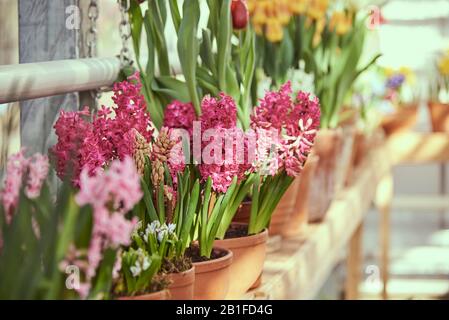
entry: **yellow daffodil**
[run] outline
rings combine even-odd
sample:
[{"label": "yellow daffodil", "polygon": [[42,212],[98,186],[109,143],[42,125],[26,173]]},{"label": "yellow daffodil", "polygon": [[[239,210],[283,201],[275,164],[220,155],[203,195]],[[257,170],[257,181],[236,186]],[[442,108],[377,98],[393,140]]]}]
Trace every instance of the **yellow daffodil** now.
[{"label": "yellow daffodil", "polygon": [[330,29],[336,32],[336,34],[341,36],[347,33],[351,29],[352,25],[352,19],[351,15],[341,11],[336,11],[332,14],[329,25]]},{"label": "yellow daffodil", "polygon": [[384,74],[387,76],[385,77],[390,77],[396,72],[391,68],[386,67],[385,69],[384,67]]},{"label": "yellow daffodil", "polygon": [[322,38],[322,33],[325,27],[326,23],[326,22],[325,18],[320,18],[316,23],[316,27],[314,35],[312,42],[313,47],[317,47],[320,43]]},{"label": "yellow daffodil", "polygon": [[265,8],[266,10],[266,5],[258,5],[255,9],[252,19],[253,24],[258,25],[262,25],[266,24],[268,18]]},{"label": "yellow daffodil", "polygon": [[287,25],[289,22],[291,17],[289,9],[287,3],[283,4],[284,3],[280,3],[277,7],[275,7],[276,12],[276,16],[279,21],[282,25]]},{"label": "yellow daffodil", "polygon": [[300,15],[305,13],[307,8],[310,1],[311,0],[290,0],[288,3],[289,9],[292,14],[296,15]]},{"label": "yellow daffodil", "polygon": [[399,69],[399,73],[404,75],[405,79],[408,83],[412,84],[414,83],[416,79],[415,80],[415,75],[413,71],[408,67],[402,67]]},{"label": "yellow daffodil", "polygon": [[267,22],[265,31],[267,39],[271,42],[280,42],[283,38],[283,29],[282,24],[278,21],[280,20],[276,19],[270,18]]},{"label": "yellow daffodil", "polygon": [[[442,58],[438,64],[439,72],[444,76],[449,76],[449,55],[443,57]],[[449,54],[449,52],[447,53]]]},{"label": "yellow daffodil", "polygon": [[249,14],[252,15],[256,7],[257,0],[247,0],[247,6]]},{"label": "yellow daffodil", "polygon": [[318,20],[324,18],[326,14],[328,8],[329,2],[328,0],[311,0],[307,11],[308,16],[315,20]]}]

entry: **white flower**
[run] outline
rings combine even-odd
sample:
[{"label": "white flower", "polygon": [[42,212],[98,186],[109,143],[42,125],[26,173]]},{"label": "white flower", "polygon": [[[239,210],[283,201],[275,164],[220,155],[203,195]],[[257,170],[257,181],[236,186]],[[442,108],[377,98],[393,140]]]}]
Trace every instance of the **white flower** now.
[{"label": "white flower", "polygon": [[160,222],[157,220],[154,221],[150,224],[148,225],[146,231],[147,229],[149,233],[154,234],[156,233],[161,226]]},{"label": "white flower", "polygon": [[142,269],[145,271],[149,268],[151,264],[151,259],[150,261],[149,257],[145,256],[147,257],[144,257],[142,265]]},{"label": "white flower", "polygon": [[142,270],[141,269],[141,268],[137,260],[135,265],[130,267],[130,270],[134,278],[135,277],[136,277],[140,275]]},{"label": "white flower", "polygon": [[164,229],[160,230],[157,236],[158,241],[161,242],[168,233],[168,230],[167,229]]},{"label": "white flower", "polygon": [[168,232],[170,235],[174,234],[174,233],[176,229],[176,224],[174,224],[170,223],[168,226]]}]

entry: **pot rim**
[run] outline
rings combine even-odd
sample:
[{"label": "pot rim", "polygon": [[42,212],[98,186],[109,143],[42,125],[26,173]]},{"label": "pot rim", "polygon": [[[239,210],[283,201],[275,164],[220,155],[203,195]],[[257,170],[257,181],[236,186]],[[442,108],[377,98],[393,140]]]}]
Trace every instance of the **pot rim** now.
[{"label": "pot rim", "polygon": [[195,267],[193,264],[190,269],[183,272],[177,273],[171,273],[167,274],[168,278],[168,279],[173,282],[168,286],[168,289],[176,288],[191,285],[195,280]]},{"label": "pot rim", "polygon": [[217,259],[199,262],[193,262],[193,264],[195,268],[195,272],[196,274],[214,272],[228,267],[232,264],[233,258],[233,254],[231,250],[216,246],[214,244],[213,249],[227,252],[228,253],[224,256]]},{"label": "pot rim", "polygon": [[428,101],[428,106],[431,107],[438,106],[445,107],[449,107],[449,103],[443,103],[435,101]]},{"label": "pot rim", "polygon": [[[214,240],[218,247],[221,244],[226,244],[226,248],[233,249],[247,247],[255,246],[259,244],[266,243],[268,238],[268,230],[264,229],[263,231],[257,234],[253,235],[248,235],[241,237],[228,239],[218,240]],[[231,225],[247,226],[250,224],[246,223],[233,222]]]},{"label": "pot rim", "polygon": [[[167,299],[168,295],[168,290],[166,289],[164,289],[159,291],[151,293],[128,297],[120,297],[116,300],[123,300],[121,301],[132,300],[163,300]],[[154,299],[156,297],[160,297],[164,299]]]}]

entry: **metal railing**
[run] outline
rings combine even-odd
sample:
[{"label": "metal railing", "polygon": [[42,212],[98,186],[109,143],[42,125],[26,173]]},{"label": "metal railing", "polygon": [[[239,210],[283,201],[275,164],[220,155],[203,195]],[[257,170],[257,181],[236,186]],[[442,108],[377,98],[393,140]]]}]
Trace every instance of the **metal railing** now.
[{"label": "metal railing", "polygon": [[117,58],[90,58],[88,59],[66,60],[0,66],[0,103],[6,103],[63,94],[71,92],[84,91],[111,86],[117,78],[120,71],[120,60]]}]

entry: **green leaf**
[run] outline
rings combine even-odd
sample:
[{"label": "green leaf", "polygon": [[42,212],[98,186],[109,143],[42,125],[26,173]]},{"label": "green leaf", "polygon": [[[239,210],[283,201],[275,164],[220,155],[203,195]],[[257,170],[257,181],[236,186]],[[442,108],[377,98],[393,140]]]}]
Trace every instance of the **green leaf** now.
[{"label": "green leaf", "polygon": [[198,0],[185,0],[183,6],[183,19],[182,19],[178,34],[178,49],[180,62],[189,92],[190,98],[195,108],[197,115],[201,114],[200,100],[197,92],[196,75],[197,59],[199,52],[199,42],[197,38],[197,25],[198,27],[200,12]]},{"label": "green leaf", "polygon": [[130,8],[128,12],[130,19],[131,28],[131,32],[133,43],[134,51],[136,55],[136,60],[140,60],[140,47],[142,31],[143,19],[143,15],[139,4],[135,1],[131,1]]},{"label": "green leaf", "polygon": [[144,196],[143,197],[144,202],[146,206],[147,212],[151,221],[159,220],[156,210],[154,206],[151,193],[146,182],[141,179],[141,185]]},{"label": "green leaf", "polygon": [[202,40],[200,49],[200,53],[201,59],[204,65],[210,70],[213,75],[214,79],[216,79],[217,75],[217,68],[214,54],[212,50],[212,36],[210,30],[206,29],[202,29]]},{"label": "green leaf", "polygon": [[171,15],[175,29],[176,32],[178,32],[180,27],[181,19],[178,3],[178,1],[176,0],[169,0]]},{"label": "green leaf", "polygon": [[227,76],[227,71],[226,69],[229,65],[231,50],[232,21],[231,16],[231,0],[222,0],[222,3],[220,11],[220,22],[218,26],[217,47],[218,57],[217,59],[218,77],[220,89],[228,93]]},{"label": "green leaf", "polygon": [[159,216],[159,220],[161,224],[164,224],[166,219],[165,214],[165,209],[164,190],[164,185],[165,184],[161,183],[158,189],[157,196],[157,203]]},{"label": "green leaf", "polygon": [[169,100],[178,100],[185,103],[191,102],[188,88],[186,83],[169,76],[161,76],[155,78],[155,85],[152,86],[152,89],[157,92],[165,94]]}]

